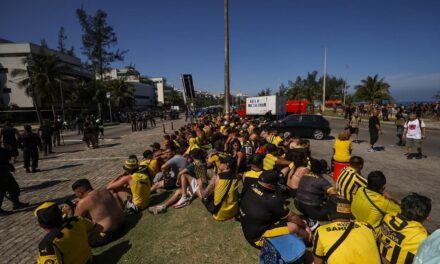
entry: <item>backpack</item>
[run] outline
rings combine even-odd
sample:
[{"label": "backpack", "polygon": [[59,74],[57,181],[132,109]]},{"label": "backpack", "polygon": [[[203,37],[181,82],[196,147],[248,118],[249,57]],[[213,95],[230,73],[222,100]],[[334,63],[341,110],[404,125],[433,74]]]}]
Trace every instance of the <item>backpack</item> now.
[{"label": "backpack", "polygon": [[286,263],[293,264],[303,264],[303,261],[301,259],[306,249],[303,241],[295,235],[291,234],[270,238],[264,239],[264,244],[260,251],[260,264],[282,264]]}]

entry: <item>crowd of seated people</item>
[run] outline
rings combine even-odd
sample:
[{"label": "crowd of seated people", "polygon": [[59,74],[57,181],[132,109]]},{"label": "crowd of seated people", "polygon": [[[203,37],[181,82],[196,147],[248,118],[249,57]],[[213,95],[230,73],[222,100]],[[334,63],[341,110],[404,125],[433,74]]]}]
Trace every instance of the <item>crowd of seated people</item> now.
[{"label": "crowd of seated people", "polygon": [[[232,219],[240,222],[245,239],[255,248],[262,248],[266,241],[276,237],[294,234],[313,250],[304,252],[303,263],[411,263],[415,259],[418,247],[428,235],[422,224],[429,216],[431,205],[429,198],[416,194],[409,194],[400,203],[386,191],[386,176],[380,171],[371,171],[366,178],[361,175],[365,161],[359,156],[351,156],[351,151],[346,151],[342,161],[335,155],[334,160],[350,163],[341,172],[335,184],[325,176],[329,171],[326,161],[313,158],[309,140],[293,136],[267,127],[257,120],[249,120],[233,116],[212,115],[208,114],[170,134],[164,135],[162,143],[156,142],[142,153],[143,159],[138,160],[136,155],[132,155],[125,161],[121,174],[102,189],[93,189],[88,179],[79,179],[71,186],[79,201],[66,201],[61,208],[53,203],[45,203],[35,210],[40,226],[49,232],[40,244],[39,263],[58,259],[58,263],[87,263],[91,258],[90,247],[102,246],[116,237],[128,216],[146,209],[155,215],[188,206],[199,200],[214,220],[223,221]],[[165,191],[174,191],[166,201],[159,204],[151,204],[151,198]],[[67,250],[69,243],[78,243],[82,240],[83,246]],[[349,140],[344,133],[339,140]]]}]

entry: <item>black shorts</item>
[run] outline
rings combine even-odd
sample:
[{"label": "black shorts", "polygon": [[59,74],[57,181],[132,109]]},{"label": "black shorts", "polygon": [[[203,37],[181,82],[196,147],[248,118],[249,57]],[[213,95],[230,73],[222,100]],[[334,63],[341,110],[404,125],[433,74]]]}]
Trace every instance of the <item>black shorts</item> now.
[{"label": "black shorts", "polygon": [[165,178],[164,181],[164,188],[168,190],[176,189],[177,187],[177,179],[173,178]]},{"label": "black shorts", "polygon": [[370,144],[373,145],[377,142],[379,135],[377,131],[370,131]]}]

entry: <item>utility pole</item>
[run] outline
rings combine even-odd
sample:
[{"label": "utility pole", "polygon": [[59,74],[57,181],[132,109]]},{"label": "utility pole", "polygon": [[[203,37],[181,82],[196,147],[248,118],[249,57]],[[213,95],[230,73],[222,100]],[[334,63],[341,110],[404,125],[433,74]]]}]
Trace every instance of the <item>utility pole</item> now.
[{"label": "utility pole", "polygon": [[324,113],[325,107],[325,100],[326,86],[326,82],[327,64],[327,50],[325,46],[324,55],[324,68],[323,85],[323,89],[322,106],[322,113]]},{"label": "utility pole", "polygon": [[225,56],[224,83],[225,87],[224,96],[224,100],[225,114],[229,114],[230,112],[230,92],[229,61],[229,29],[228,8],[228,0],[224,0],[224,7],[225,39]]}]

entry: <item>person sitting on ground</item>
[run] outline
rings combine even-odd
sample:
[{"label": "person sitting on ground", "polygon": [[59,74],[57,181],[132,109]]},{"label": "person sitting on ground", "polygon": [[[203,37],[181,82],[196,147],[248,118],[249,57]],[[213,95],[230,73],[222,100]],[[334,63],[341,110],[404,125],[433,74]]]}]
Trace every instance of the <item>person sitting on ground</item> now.
[{"label": "person sitting on ground", "polygon": [[315,233],[313,246],[314,264],[323,264],[358,263],[381,264],[380,256],[376,245],[375,236],[371,226],[363,222],[353,221],[353,216],[350,211],[350,203],[341,197],[333,196],[326,202],[325,210],[331,223],[318,227]]},{"label": "person sitting on ground", "polygon": [[296,234],[305,241],[309,242],[312,236],[310,228],[306,225],[304,221],[287,208],[284,203],[285,199],[278,194],[278,184],[280,180],[279,174],[272,170],[270,171],[263,171],[259,178],[258,183],[254,185],[244,193],[240,203],[240,217],[242,229],[246,240],[253,246],[257,248],[261,248],[263,244],[264,238],[268,238],[291,234]]},{"label": "person sitting on ground", "polygon": [[108,189],[100,189],[94,190],[87,179],[80,179],[72,184],[72,189],[79,200],[76,204],[75,212],[75,216],[79,216],[86,217],[95,222],[97,226],[94,231],[89,236],[89,244],[93,247],[104,245],[110,242],[122,226],[125,220],[125,214],[119,205],[117,200]]},{"label": "person sitting on ground", "polygon": [[95,224],[91,221],[80,216],[63,219],[61,210],[59,209],[58,205],[52,202],[45,202],[34,211],[34,214],[37,218],[39,226],[45,230],[46,234],[39,244],[39,253],[37,261],[37,264],[56,264],[60,263],[67,264],[82,264],[91,263],[92,259],[92,254],[88,239],[89,234],[95,229]]},{"label": "person sitting on ground", "polygon": [[107,185],[107,189],[115,193],[118,200],[121,208],[128,214],[132,214],[137,213],[146,208],[148,204],[150,199],[151,185],[150,179],[147,174],[138,172],[139,167],[137,161],[134,159],[129,159],[125,161],[123,168],[126,173],[126,176],[119,177],[111,182]]},{"label": "person sitting on ground", "polygon": [[352,151],[352,143],[350,139],[350,136],[348,132],[343,132],[339,133],[338,137],[335,141],[333,148],[334,156],[333,154],[332,160],[332,164],[334,160],[335,161],[341,163],[347,163],[349,162]]},{"label": "person sitting on ground", "polygon": [[[184,169],[179,172],[178,177],[178,181],[181,191],[182,195],[180,199],[174,206],[174,208],[181,208],[186,206],[190,204],[191,200],[195,197],[201,185],[207,186],[209,182],[207,175],[206,157],[205,152],[201,149],[193,149],[189,155],[192,162]],[[198,181],[200,178],[201,182]]]},{"label": "person sitting on ground", "polygon": [[402,199],[401,206],[401,214],[393,215],[388,214],[384,217],[378,233],[379,249],[382,255],[383,263],[388,264],[400,264],[413,263],[416,254],[421,243],[427,238],[428,234],[425,228],[422,224],[429,216],[431,209],[431,200],[426,197],[413,193]]},{"label": "person sitting on ground", "polygon": [[307,161],[308,161],[304,153],[305,152],[291,151],[286,154],[286,159],[292,161],[294,165],[293,169],[291,169],[287,177],[286,185],[287,185],[290,195],[293,199],[296,197],[297,190],[300,182],[303,176],[306,174],[310,173],[310,171],[307,167]]},{"label": "person sitting on ground", "polygon": [[147,150],[143,152],[143,155],[144,159],[140,162],[139,163],[140,171],[147,174],[150,178],[150,182],[152,182],[154,178],[155,175],[159,172],[159,168],[157,159],[155,159],[152,151],[151,150]]},{"label": "person sitting on ground", "polygon": [[351,202],[352,202],[353,197],[356,193],[361,187],[367,187],[367,181],[360,173],[363,168],[364,162],[363,158],[358,156],[354,156],[350,158],[350,166],[343,168],[338,177],[336,183],[336,187],[338,194],[346,199]]},{"label": "person sitting on ground", "polygon": [[280,144],[283,140],[278,134],[278,133],[277,129],[273,128],[270,130],[270,134],[265,138],[267,142],[276,146],[279,146]]},{"label": "person sitting on ground", "polygon": [[155,142],[151,145],[150,146],[153,153],[153,157],[156,159],[160,159],[163,154],[164,150],[162,148],[161,150],[161,145],[157,142]]},{"label": "person sitting on ground", "polygon": [[154,183],[151,189],[152,192],[162,188],[169,190],[177,188],[177,178],[180,171],[187,167],[188,163],[187,159],[181,155],[176,153],[175,149],[168,149],[164,151],[164,156],[166,157],[166,161],[161,167],[161,171],[157,173],[154,179]]},{"label": "person sitting on ground", "polygon": [[285,158],[278,157],[278,148],[273,144],[266,144],[265,151],[266,149],[266,154],[264,159],[263,162],[263,169],[266,170],[272,170],[276,169],[276,170],[281,172],[284,168],[283,174],[286,175],[289,169],[288,166],[291,162],[284,159]]},{"label": "person sitting on ground", "polygon": [[296,136],[293,136],[291,139],[289,146],[289,149],[293,150],[295,149],[302,148],[301,144],[300,143],[300,138]]},{"label": "person sitting on ground", "polygon": [[246,170],[247,166],[246,161],[246,153],[239,140],[237,138],[231,141],[231,151],[229,152],[231,157],[235,160],[235,162],[232,167],[233,170],[238,173],[242,173]]},{"label": "person sitting on ground", "polygon": [[397,202],[388,198],[392,198],[385,192],[386,179],[384,174],[380,171],[373,171],[368,175],[367,186],[365,187],[361,187],[353,197],[351,210],[353,214],[356,218],[356,220],[366,222],[372,226],[376,231],[379,226],[385,214],[393,214],[400,213],[400,208]]},{"label": "person sitting on ground", "polygon": [[251,188],[251,186],[257,183],[259,178],[259,177],[263,171],[262,167],[263,163],[264,155],[260,154],[255,154],[251,156],[249,160],[250,170],[246,171],[243,175],[243,186],[241,194],[244,195],[244,194],[247,190]]},{"label": "person sitting on ground", "polygon": [[199,149],[200,147],[198,143],[196,131],[192,131],[191,134],[191,136],[188,141],[189,142],[189,146],[188,147],[184,153],[184,156],[188,156],[191,151],[195,149]]},{"label": "person sitting on ground", "polygon": [[328,217],[323,207],[325,201],[328,196],[337,194],[333,186],[321,175],[327,170],[327,163],[323,160],[311,159],[311,168],[310,172],[304,175],[301,179],[299,183],[295,199],[295,207],[302,213],[311,220],[320,221],[328,221]]},{"label": "person sitting on ground", "polygon": [[226,156],[220,159],[220,173],[215,175],[208,183],[203,182],[202,178],[197,179],[199,187],[197,194],[202,200],[209,212],[213,214],[213,219],[220,221],[231,219],[237,215],[239,210],[238,201],[238,180],[235,173],[231,170],[236,160],[228,156]]}]

